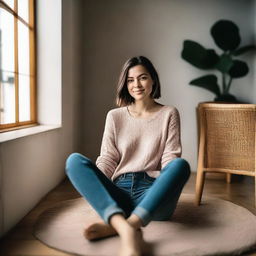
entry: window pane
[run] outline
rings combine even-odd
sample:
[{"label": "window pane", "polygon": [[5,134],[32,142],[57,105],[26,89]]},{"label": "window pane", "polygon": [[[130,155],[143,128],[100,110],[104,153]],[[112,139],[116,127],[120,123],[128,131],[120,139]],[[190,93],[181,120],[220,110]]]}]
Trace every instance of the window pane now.
[{"label": "window pane", "polygon": [[14,9],[14,0],[4,0],[4,1],[7,5],[13,9]]},{"label": "window pane", "polygon": [[4,72],[0,73],[0,123],[3,124],[14,123],[15,121],[15,92],[14,77],[14,73],[7,72]]},{"label": "window pane", "polygon": [[18,15],[24,19],[24,20],[28,22],[29,21],[28,18],[29,20],[28,16],[29,18],[28,12],[29,8],[28,10],[28,0],[18,0]]},{"label": "window pane", "polygon": [[29,76],[19,75],[19,121],[29,121],[30,119],[30,78]]},{"label": "window pane", "polygon": [[13,16],[6,11],[0,8],[0,70],[7,71],[11,72],[10,71],[14,72],[14,20]]},{"label": "window pane", "polygon": [[19,69],[19,73],[22,74],[29,75],[29,30],[24,24],[19,21],[18,24],[18,53]]}]

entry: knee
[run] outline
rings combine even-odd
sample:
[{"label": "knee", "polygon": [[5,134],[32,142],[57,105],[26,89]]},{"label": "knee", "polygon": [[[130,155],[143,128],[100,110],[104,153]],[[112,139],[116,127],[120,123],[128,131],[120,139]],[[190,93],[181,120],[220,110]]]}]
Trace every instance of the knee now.
[{"label": "knee", "polygon": [[78,170],[80,165],[83,164],[90,164],[91,162],[92,161],[88,158],[79,153],[73,153],[67,158],[66,163],[66,165],[65,170],[67,175],[76,170]]},{"label": "knee", "polygon": [[185,159],[181,158],[177,158],[172,161],[173,163],[173,164],[177,165],[177,170],[182,177],[186,180],[188,180],[190,176],[191,172],[190,166],[188,162]]}]

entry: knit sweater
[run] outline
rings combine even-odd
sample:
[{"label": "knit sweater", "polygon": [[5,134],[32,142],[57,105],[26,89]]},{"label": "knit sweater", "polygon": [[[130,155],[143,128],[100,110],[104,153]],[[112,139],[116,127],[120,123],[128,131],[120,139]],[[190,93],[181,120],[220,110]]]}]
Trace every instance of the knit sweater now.
[{"label": "knit sweater", "polygon": [[176,158],[181,156],[180,127],[180,120],[178,110],[174,107],[165,105],[155,113],[147,119],[133,117],[129,112],[127,106],[110,110],[107,114],[105,124],[100,153],[96,160],[96,165],[109,179],[113,180],[123,173],[145,171],[150,177],[157,177],[160,173],[161,169],[165,167],[169,162]]}]

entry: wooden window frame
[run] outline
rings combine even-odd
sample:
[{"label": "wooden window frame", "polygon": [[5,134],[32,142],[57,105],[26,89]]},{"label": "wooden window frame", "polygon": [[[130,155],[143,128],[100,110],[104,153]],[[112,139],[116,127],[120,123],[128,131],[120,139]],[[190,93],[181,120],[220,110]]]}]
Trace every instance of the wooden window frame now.
[{"label": "wooden window frame", "polygon": [[[36,84],[36,42],[35,19],[35,0],[29,0],[29,21],[27,22],[21,17],[19,17],[18,12],[18,0],[14,0],[14,9],[8,6],[4,1],[5,0],[0,0],[0,7],[7,11],[14,16],[14,56],[15,60],[14,64],[15,68],[14,74],[15,88],[15,123],[4,124],[0,124],[0,133],[8,131],[13,130],[30,127],[33,126],[38,125],[37,121],[37,117]],[[30,81],[30,121],[26,121],[20,122],[19,119],[19,82],[18,75],[19,77],[18,62],[18,21],[22,22],[25,25],[29,28],[29,61],[30,75],[29,73]]]}]

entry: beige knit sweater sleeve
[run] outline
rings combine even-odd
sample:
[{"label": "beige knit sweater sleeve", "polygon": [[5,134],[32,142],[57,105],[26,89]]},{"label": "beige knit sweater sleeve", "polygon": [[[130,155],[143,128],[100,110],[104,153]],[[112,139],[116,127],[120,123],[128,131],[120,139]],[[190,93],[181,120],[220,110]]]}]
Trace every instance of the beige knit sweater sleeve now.
[{"label": "beige knit sweater sleeve", "polygon": [[115,144],[115,128],[113,119],[110,113],[109,111],[106,117],[105,126],[101,145],[100,156],[97,158],[96,163],[97,167],[109,178],[112,176],[115,170],[120,159],[120,156]]},{"label": "beige knit sweater sleeve", "polygon": [[174,107],[172,113],[167,130],[168,129],[167,134],[168,132],[167,138],[164,149],[161,159],[161,167],[164,168],[169,162],[175,158],[180,157],[182,152],[181,148],[180,133],[180,118],[178,110]]}]

